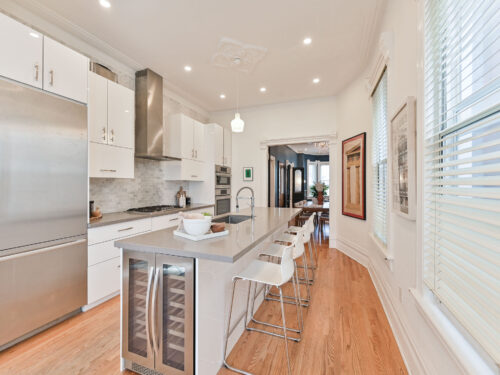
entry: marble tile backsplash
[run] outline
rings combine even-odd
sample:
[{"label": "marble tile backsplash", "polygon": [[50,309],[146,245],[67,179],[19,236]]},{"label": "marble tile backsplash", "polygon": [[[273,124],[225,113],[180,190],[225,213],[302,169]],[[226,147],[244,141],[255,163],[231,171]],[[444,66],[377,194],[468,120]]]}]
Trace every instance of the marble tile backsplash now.
[{"label": "marble tile backsplash", "polygon": [[179,189],[179,186],[183,186],[186,191],[190,187],[188,182],[180,182],[165,181],[165,162],[143,159],[135,159],[135,178],[131,179],[91,178],[89,182],[89,194],[90,200],[94,200],[96,206],[100,208],[103,213],[117,212],[124,211],[130,208],[136,207],[166,204],[175,204],[176,194]]}]

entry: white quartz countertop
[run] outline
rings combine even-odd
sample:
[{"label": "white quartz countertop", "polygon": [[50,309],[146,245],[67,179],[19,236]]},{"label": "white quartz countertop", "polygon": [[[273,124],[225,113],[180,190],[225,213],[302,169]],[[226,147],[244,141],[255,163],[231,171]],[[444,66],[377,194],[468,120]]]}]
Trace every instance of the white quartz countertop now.
[{"label": "white quartz countertop", "polygon": [[[172,232],[177,228],[171,228],[144,234],[116,241],[115,246],[123,249],[137,251],[159,253],[171,255],[212,260],[233,263],[270,235],[280,227],[285,225],[301,212],[301,208],[255,208],[255,217],[238,224],[226,224],[229,235],[196,242],[176,236]],[[245,209],[238,213],[231,213],[241,215],[250,215],[250,209]]]}]

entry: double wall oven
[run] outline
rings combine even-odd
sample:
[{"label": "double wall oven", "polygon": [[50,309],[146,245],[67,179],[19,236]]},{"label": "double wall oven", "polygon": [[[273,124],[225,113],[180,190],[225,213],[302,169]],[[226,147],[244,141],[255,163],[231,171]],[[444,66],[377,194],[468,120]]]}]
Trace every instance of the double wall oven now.
[{"label": "double wall oven", "polygon": [[217,165],[215,169],[215,215],[221,215],[230,212],[231,208],[231,168]]}]

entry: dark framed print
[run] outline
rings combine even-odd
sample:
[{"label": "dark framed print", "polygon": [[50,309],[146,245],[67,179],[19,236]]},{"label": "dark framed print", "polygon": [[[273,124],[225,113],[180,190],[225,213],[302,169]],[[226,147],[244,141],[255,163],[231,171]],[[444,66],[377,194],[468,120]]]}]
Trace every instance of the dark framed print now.
[{"label": "dark framed print", "polygon": [[366,134],[365,132],[342,141],[342,214],[363,220],[366,220]]}]

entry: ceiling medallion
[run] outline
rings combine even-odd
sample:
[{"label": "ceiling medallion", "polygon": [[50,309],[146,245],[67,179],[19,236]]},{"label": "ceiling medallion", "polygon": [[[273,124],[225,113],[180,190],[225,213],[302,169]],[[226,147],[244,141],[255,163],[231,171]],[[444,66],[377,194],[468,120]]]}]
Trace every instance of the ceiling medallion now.
[{"label": "ceiling medallion", "polygon": [[267,48],[244,43],[224,36],[219,42],[216,51],[212,57],[211,61],[212,65],[223,68],[227,68],[234,69],[240,72],[248,74],[252,72],[258,63],[263,59],[267,52]]}]

